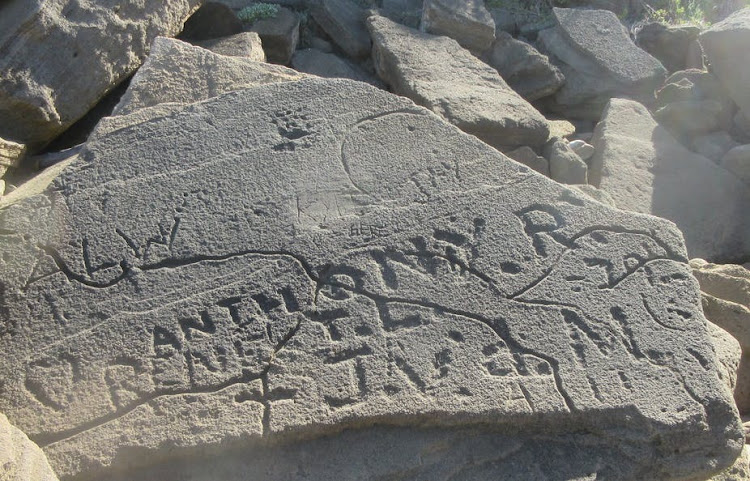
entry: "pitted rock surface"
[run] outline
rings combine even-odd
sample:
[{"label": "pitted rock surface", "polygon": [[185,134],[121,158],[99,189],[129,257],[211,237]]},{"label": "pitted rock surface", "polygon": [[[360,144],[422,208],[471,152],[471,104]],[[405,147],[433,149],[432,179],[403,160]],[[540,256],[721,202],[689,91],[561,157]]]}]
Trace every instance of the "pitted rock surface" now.
[{"label": "pitted rock surface", "polygon": [[550,127],[544,116],[512,89],[494,69],[477,58],[451,38],[427,34],[398,24],[385,17],[371,16],[367,21],[373,40],[373,60],[378,74],[391,88],[395,93],[411,98],[415,103],[429,108],[466,132],[476,136],[496,148],[507,150],[521,146],[538,146],[544,144],[548,137]]},{"label": "pitted rock surface", "polygon": [[0,137],[38,147],[53,139],[85,114],[111,89],[135,71],[142,63],[154,38],[160,35],[171,36],[179,33],[185,20],[200,4],[200,0],[167,0],[155,2],[123,2],[119,0],[11,0],[0,4],[0,88]]},{"label": "pitted rock surface", "polygon": [[414,104],[361,83],[341,80],[306,79],[234,92],[98,135],[45,192],[0,210],[0,352],[7,353],[0,366],[0,410],[42,446],[59,475],[68,479],[174,479],[164,475],[207,479],[249,472],[257,479],[384,479],[500,478],[569,479],[593,474],[603,479],[664,479],[708,475],[732,464],[742,446],[744,433],[727,389],[722,385],[679,230],[662,219],[614,210],[536,174]]}]

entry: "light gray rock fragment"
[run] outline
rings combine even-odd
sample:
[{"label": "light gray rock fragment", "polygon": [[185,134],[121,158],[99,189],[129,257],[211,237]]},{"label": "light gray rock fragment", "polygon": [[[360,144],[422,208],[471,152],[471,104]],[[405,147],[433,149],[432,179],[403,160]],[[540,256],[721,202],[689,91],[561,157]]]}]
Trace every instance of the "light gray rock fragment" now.
[{"label": "light gray rock fragment", "polygon": [[463,47],[473,52],[481,53],[489,49],[495,39],[495,24],[492,16],[487,9],[483,0],[424,0],[420,29],[431,34],[447,36],[454,39]]},{"label": "light gray rock fragment", "polygon": [[529,167],[545,176],[549,177],[549,161],[542,156],[537,155],[535,151],[526,145],[505,154],[510,158]]},{"label": "light gray rock fragment", "polygon": [[244,57],[257,62],[265,62],[267,59],[262,46],[262,42],[257,32],[243,32],[238,34],[227,37],[217,39],[207,40],[195,43],[196,45],[209,50],[219,55]]},{"label": "light gray rock fragment", "polygon": [[201,4],[200,0],[168,0],[152,2],[123,2],[119,0],[99,0],[85,3],[85,7],[72,0],[7,0],[0,3],[0,126],[0,137],[29,145],[32,150],[50,141],[84,115],[110,90],[136,70],[144,60],[153,41],[158,35],[173,36],[180,31],[186,18]]},{"label": "light gray rock fragment", "polygon": [[330,36],[334,43],[353,59],[363,59],[371,54],[371,42],[368,30],[365,24],[366,12],[351,0],[314,0],[311,5],[311,13],[314,19],[326,33]]},{"label": "light gray rock fragment", "polygon": [[4,481],[58,481],[57,477],[52,470],[42,450],[23,433],[9,422],[5,415],[0,412],[0,478]]},{"label": "light gray rock fragment", "polygon": [[587,161],[593,156],[595,152],[595,148],[590,144],[580,139],[569,142],[569,146],[582,160]]},{"label": "light gray rock fragment", "polygon": [[545,146],[544,153],[549,162],[550,176],[555,181],[565,184],[587,184],[587,164],[573,150],[564,139],[553,139]]},{"label": "light gray rock fragment", "polygon": [[314,78],[235,91],[93,139],[46,191],[0,210],[0,308],[0,409],[42,446],[60,477],[104,479],[232,479],[231,472],[261,480],[505,478],[572,479],[584,472],[608,480],[703,478],[735,462],[744,437],[739,417],[721,380],[679,231],[665,220],[608,208],[535,173],[409,101],[357,82]]},{"label": "light gray rock fragment", "polygon": [[555,94],[553,108],[569,117],[598,120],[607,101],[613,97],[627,96],[646,102],[653,100],[655,89],[661,85],[666,76],[666,71],[660,62],[635,45],[630,38],[628,32],[614,13],[604,10],[586,10],[554,8],[556,27],[540,31],[539,40],[546,53],[555,58],[566,80],[562,88]]},{"label": "light gray rock fragment", "polygon": [[259,19],[253,23],[251,29],[258,34],[261,39],[265,53],[269,62],[285,65],[289,64],[298,44],[300,36],[300,19],[295,13],[288,9],[281,7],[273,18]]},{"label": "light gray rock fragment", "polygon": [[533,101],[555,93],[563,84],[565,80],[559,69],[551,64],[548,57],[540,53],[528,43],[515,39],[508,33],[500,32],[487,55],[488,63],[497,70],[510,87],[528,101]]},{"label": "light gray rock fragment", "polygon": [[14,142],[0,138],[0,178],[6,173],[9,168],[16,167],[20,162],[26,153],[27,149],[27,146]]},{"label": "light gray rock fragment", "polygon": [[683,233],[690,255],[724,262],[744,257],[750,252],[750,218],[745,214],[750,208],[750,193],[747,187],[733,175],[706,158],[691,152],[680,144],[663,128],[658,125],[644,106],[633,101],[622,99],[612,99],[596,129],[592,143],[596,150],[589,171],[589,182],[611,194],[619,208],[663,217],[674,222]]},{"label": "light gray rock fragment", "polygon": [[367,19],[374,43],[373,58],[378,75],[396,93],[410,98],[416,103],[434,111],[467,133],[474,135],[496,148],[508,150],[524,145],[541,146],[548,138],[549,126],[545,117],[511,89],[494,69],[482,62],[450,38],[431,35],[397,24],[385,17],[373,16]]},{"label": "light gray rock fragment", "polygon": [[202,100],[227,92],[264,83],[294,81],[298,80],[305,75],[284,67],[258,62],[241,57],[219,55],[208,50],[185,43],[178,40],[160,37],[155,40],[150,56],[132,80],[128,89],[114,110],[112,115],[125,115],[140,109],[164,103],[190,103]]},{"label": "light gray rock fragment", "polygon": [[750,56],[750,52],[747,47],[750,43],[750,6],[736,12],[722,21],[715,24],[700,35],[700,40],[712,71],[726,88],[732,98],[740,108],[746,117],[750,118]]}]

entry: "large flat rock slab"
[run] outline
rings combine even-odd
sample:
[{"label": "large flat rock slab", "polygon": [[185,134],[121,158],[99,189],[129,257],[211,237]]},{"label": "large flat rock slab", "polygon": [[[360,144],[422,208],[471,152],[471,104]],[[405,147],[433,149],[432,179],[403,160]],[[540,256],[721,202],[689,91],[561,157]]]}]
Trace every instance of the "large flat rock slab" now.
[{"label": "large flat rock slab", "polygon": [[0,210],[0,353],[0,410],[42,446],[59,475],[67,479],[213,479],[240,474],[258,479],[508,478],[567,479],[593,474],[601,479],[675,479],[705,476],[733,463],[744,438],[736,409],[720,378],[680,233],[663,219],[614,210],[542,177],[409,101],[355,81],[306,79],[236,91],[99,134],[45,192]]},{"label": "large flat rock slab", "polygon": [[717,262],[728,262],[745,258],[750,252],[750,219],[747,215],[750,204],[750,191],[736,176],[704,157],[687,150],[664,128],[658,125],[644,106],[634,101],[623,99],[612,99],[605,110],[602,121],[597,126],[592,142],[596,149],[589,171],[589,182],[610,194],[619,208],[663,217],[674,222],[682,232],[691,257],[709,258]]},{"label": "large flat rock slab", "polygon": [[154,38],[160,35],[173,36],[180,32],[186,17],[202,3],[198,0],[168,0],[156,2],[122,2],[118,0],[87,2],[85,6],[70,0],[15,0],[2,2],[0,6],[0,85],[0,137],[35,146],[47,143],[84,115],[111,89],[135,71],[142,63]]},{"label": "large flat rock slab", "polygon": [[746,117],[750,118],[750,53],[746,47],[750,42],[750,6],[733,14],[722,21],[717,23],[700,35],[700,40],[712,70],[726,88],[732,98],[742,110]]},{"label": "large flat rock slab", "polygon": [[295,81],[304,77],[305,75],[283,66],[267,64],[250,58],[222,55],[211,51],[179,40],[162,37],[157,37],[153,43],[149,57],[133,78],[127,90],[114,110],[112,115],[126,115],[141,109],[167,103],[189,104],[235,90],[268,83]]},{"label": "large flat rock slab", "polygon": [[4,414],[0,413],[0,478],[4,481],[58,481],[57,477],[52,470],[44,454],[36,444],[29,440],[25,434],[9,423]]},{"label": "large flat rock slab", "polygon": [[379,76],[397,93],[405,96],[437,113],[464,131],[476,136],[496,148],[507,149],[524,145],[537,146],[545,143],[549,134],[549,126],[544,116],[510,88],[497,71],[475,57],[451,38],[427,34],[396,23],[384,17],[372,16],[367,20],[373,41],[373,54],[375,66]]},{"label": "large flat rock slab", "polygon": [[667,72],[659,61],[634,44],[624,26],[613,12],[606,10],[593,10],[553,8],[556,27],[541,31],[538,39],[546,52],[556,59],[567,81],[555,94],[553,107],[569,117],[598,120],[601,113],[609,98],[626,96],[645,102],[653,100],[655,91],[665,80]]}]

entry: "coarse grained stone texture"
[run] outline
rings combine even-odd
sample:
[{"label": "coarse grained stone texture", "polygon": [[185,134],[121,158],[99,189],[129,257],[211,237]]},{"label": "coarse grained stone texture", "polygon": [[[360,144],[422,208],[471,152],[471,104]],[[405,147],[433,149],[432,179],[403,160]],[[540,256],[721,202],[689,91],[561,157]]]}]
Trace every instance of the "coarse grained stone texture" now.
[{"label": "coarse grained stone texture", "polygon": [[123,2],[119,0],[14,0],[0,3],[0,129],[0,137],[27,144],[33,149],[50,141],[90,110],[105,94],[133,72],[141,65],[153,40],[159,35],[172,36],[180,31],[186,18],[200,4],[200,0],[169,0],[154,2]]},{"label": "coarse grained stone texture", "polygon": [[0,138],[0,177],[2,177],[9,168],[17,166],[26,153],[28,146]]},{"label": "coarse grained stone texture", "polygon": [[544,148],[544,155],[549,160],[550,177],[556,181],[565,184],[587,184],[587,164],[577,155],[564,139],[551,139]]},{"label": "coarse grained stone texture", "polygon": [[487,9],[484,0],[424,0],[423,5],[420,29],[431,34],[447,36],[454,39],[463,47],[473,52],[481,53],[489,49],[495,39],[495,23],[493,17]]},{"label": "coarse grained stone texture", "polygon": [[57,481],[58,479],[52,470],[42,450],[17,428],[10,424],[6,416],[0,413],[0,478],[4,481]]},{"label": "coarse grained stone texture", "polygon": [[592,143],[596,149],[589,171],[589,182],[606,191],[613,197],[618,208],[655,215],[671,220],[682,230],[690,256],[726,262],[745,257],[750,253],[750,220],[746,214],[750,208],[750,190],[732,174],[707,159],[686,149],[655,121],[644,106],[634,101],[623,99],[612,99],[605,110],[602,121],[597,125]]},{"label": "coarse grained stone texture", "polygon": [[642,26],[636,33],[636,44],[661,62],[668,71],[673,72],[685,69],[689,51],[693,42],[697,39],[701,31],[700,27],[689,25],[678,25],[672,26],[656,22],[652,22]]},{"label": "coarse grained stone texture", "polygon": [[232,468],[256,474],[255,479],[380,479],[501,478],[572,479],[584,472],[605,479],[662,479],[707,476],[733,463],[744,437],[733,401],[722,383],[680,234],[669,221],[606,207],[537,174],[409,101],[358,82],[312,78],[233,92],[94,138],[46,191],[0,210],[0,353],[0,409],[44,449],[57,473],[66,479],[159,478],[168,466],[173,480],[194,470],[193,479],[215,479]]},{"label": "coarse grained stone texture", "polygon": [[505,149],[521,146],[538,146],[544,144],[549,135],[549,126],[544,116],[511,89],[494,69],[482,62],[450,38],[427,34],[396,23],[384,17],[372,16],[367,19],[373,42],[373,60],[379,76],[398,94],[408,97],[418,104],[426,107],[448,120],[462,130],[476,136],[496,148]]},{"label": "coarse grained stone texture", "polygon": [[238,34],[226,37],[195,42],[195,45],[202,47],[220,55],[245,57],[258,62],[265,62],[267,59],[262,46],[262,42],[257,32],[243,32]]},{"label": "coarse grained stone texture", "polygon": [[717,475],[711,478],[710,481],[746,481],[750,480],[750,445],[745,444],[740,457],[738,457],[734,464]]},{"label": "coarse grained stone texture", "polygon": [[747,47],[750,43],[750,6],[735,13],[700,34],[700,41],[712,71],[725,87],[730,95],[746,116],[750,118],[750,52]]},{"label": "coarse grained stone texture", "polygon": [[556,27],[540,31],[539,40],[545,52],[556,59],[566,81],[553,97],[554,103],[551,107],[572,118],[598,119],[609,98],[620,96],[628,96],[646,103],[654,98],[654,90],[661,85],[666,76],[666,71],[660,62],[635,45],[630,38],[627,31],[615,14],[606,10],[586,10],[554,8]]},{"label": "coarse grained stone texture", "polygon": [[515,91],[528,101],[533,101],[555,93],[563,84],[565,79],[560,70],[551,63],[548,57],[540,53],[531,45],[523,41],[514,39],[511,35],[505,32],[499,32],[496,39],[487,55],[488,64],[495,68],[509,85]]},{"label": "coarse grained stone texture", "polygon": [[548,177],[550,176],[549,161],[545,158],[537,154],[534,150],[527,146],[523,146],[506,153],[508,157]]},{"label": "coarse grained stone texture", "polygon": [[353,59],[363,59],[369,56],[371,51],[371,39],[365,24],[366,12],[351,0],[312,0],[310,6],[310,13],[319,26],[330,36],[334,43]]},{"label": "coarse grained stone texture", "polygon": [[258,33],[262,41],[264,50],[268,59],[268,61],[284,65],[288,65],[298,45],[300,36],[300,17],[294,12],[286,8],[279,8],[277,12],[273,17],[257,20],[253,23],[252,30]]},{"label": "coarse grained stone texture", "polygon": [[720,265],[708,263],[702,259],[692,259],[690,263],[694,276],[700,283],[703,309],[707,318],[730,333],[737,339],[742,349],[742,357],[740,361],[734,393],[735,400],[741,413],[747,414],[750,410],[750,270],[740,265]]},{"label": "coarse grained stone texture", "polygon": [[149,57],[133,78],[127,90],[114,110],[112,115],[121,115],[128,114],[140,109],[164,103],[190,103],[206,99],[230,91],[265,83],[301,80],[305,75],[291,69],[276,65],[272,65],[242,57],[219,55],[209,50],[174,39],[159,37],[154,42]]},{"label": "coarse grained stone texture", "polygon": [[719,376],[730,391],[734,391],[737,384],[737,374],[742,356],[742,349],[737,339],[724,329],[710,321],[707,324],[710,338],[716,352],[720,367],[719,370]]},{"label": "coarse grained stone texture", "polygon": [[333,53],[326,53],[316,49],[315,48],[297,50],[292,58],[292,67],[297,71],[328,78],[347,78],[353,80],[369,83],[375,86],[382,87],[380,80],[369,74],[357,65]]},{"label": "coarse grained stone texture", "polygon": [[750,144],[736,146],[730,150],[721,158],[720,163],[724,168],[733,173],[747,185],[750,186]]}]

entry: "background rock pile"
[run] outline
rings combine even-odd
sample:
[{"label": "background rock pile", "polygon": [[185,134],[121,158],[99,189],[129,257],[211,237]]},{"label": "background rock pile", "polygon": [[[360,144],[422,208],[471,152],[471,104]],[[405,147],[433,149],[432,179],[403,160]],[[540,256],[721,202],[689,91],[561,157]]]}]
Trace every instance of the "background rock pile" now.
[{"label": "background rock pile", "polygon": [[[473,0],[280,0],[272,2],[176,0],[157,2],[12,0],[0,4],[0,354],[0,413],[0,433],[0,479],[87,479],[250,479],[316,479],[558,479],[750,479],[740,416],[750,414],[750,9],[721,1],[711,27],[623,22],[649,9],[648,2],[577,1],[543,12],[516,8],[522,3]],[[364,450],[384,452],[376,461],[362,461]]]}]

